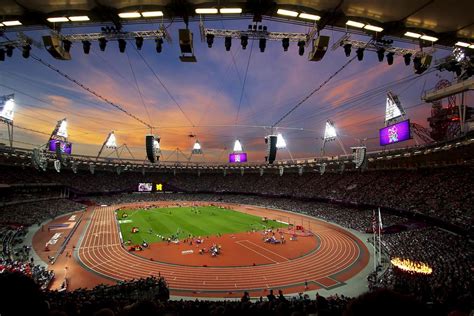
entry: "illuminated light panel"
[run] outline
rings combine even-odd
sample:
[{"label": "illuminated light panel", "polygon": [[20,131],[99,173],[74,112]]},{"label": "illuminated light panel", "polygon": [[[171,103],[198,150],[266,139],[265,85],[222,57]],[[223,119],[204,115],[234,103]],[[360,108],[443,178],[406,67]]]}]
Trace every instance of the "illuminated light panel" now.
[{"label": "illuminated light panel", "polygon": [[62,120],[58,130],[57,132],[57,136],[68,138],[67,123],[66,119]]},{"label": "illuminated light panel", "polygon": [[363,23],[350,20],[349,19],[346,23],[346,25],[358,28],[362,28],[366,25]]},{"label": "illuminated light panel", "polygon": [[218,11],[222,14],[240,14],[242,13],[242,9],[240,8],[222,8]]},{"label": "illuminated light panel", "polygon": [[4,24],[2,25],[9,26],[18,26],[23,24],[21,22],[17,20],[12,20],[14,21],[7,21],[1,22]]},{"label": "illuminated light panel", "polygon": [[70,16],[69,19],[70,21],[75,22],[86,21],[90,21],[90,18],[87,16]]},{"label": "illuminated light panel", "polygon": [[421,37],[422,35],[418,33],[412,32],[407,32],[403,35],[405,36],[413,38],[417,38],[416,39]]},{"label": "illuminated light panel", "polygon": [[471,44],[469,47],[469,48],[474,49],[474,44]]},{"label": "illuminated light panel", "polygon": [[433,273],[433,269],[426,264],[421,262],[412,261],[408,259],[394,258],[392,260],[391,258],[391,263],[395,266],[404,271],[411,272],[428,275]]},{"label": "illuminated light panel", "polygon": [[13,96],[8,96],[10,97],[1,97],[1,99],[5,99],[0,104],[0,118],[2,118],[9,121],[13,121],[14,115],[15,102]]},{"label": "illuminated light panel", "polygon": [[216,14],[218,13],[218,9],[216,8],[197,8],[196,10],[195,8],[195,13],[198,14]]},{"label": "illuminated light panel", "polygon": [[317,15],[310,14],[304,13],[300,13],[298,17],[304,19],[317,21],[321,19],[321,17]]},{"label": "illuminated light panel", "polygon": [[364,29],[376,32],[382,32],[384,28],[376,26],[372,25],[366,25],[365,24]]},{"label": "illuminated light panel", "polygon": [[52,18],[47,18],[48,21],[52,23],[65,22],[69,22],[69,19],[66,17],[50,17]]},{"label": "illuminated light panel", "polygon": [[104,145],[108,148],[112,148],[113,149],[117,148],[116,138],[114,132],[111,132],[109,135],[108,140],[107,138],[106,145]]},{"label": "illuminated light panel", "polygon": [[123,12],[118,14],[120,18],[126,18],[124,19],[131,18],[137,18],[141,17],[141,14],[138,12]]},{"label": "illuminated light panel", "polygon": [[286,142],[283,137],[281,133],[278,133],[277,136],[276,148],[278,149],[282,149],[286,148]]},{"label": "illuminated light panel", "polygon": [[439,39],[438,38],[431,36],[426,35],[422,35],[420,38],[424,40],[431,41],[431,42],[435,42]]},{"label": "illuminated light panel", "polygon": [[236,152],[241,152],[243,151],[242,146],[239,140],[236,140],[234,144],[233,151]]},{"label": "illuminated light panel", "polygon": [[193,147],[193,150],[201,150],[201,146],[199,142],[197,141],[196,141]]},{"label": "illuminated light panel", "polygon": [[325,140],[329,140],[333,139],[337,137],[337,133],[335,128],[333,124],[327,120],[325,128],[324,137]]},{"label": "illuminated light panel", "polygon": [[4,26],[4,24],[2,23],[0,23],[0,26]]},{"label": "illuminated light panel", "polygon": [[456,46],[463,47],[469,47],[470,45],[469,43],[463,42],[458,42],[454,45]]},{"label": "illuminated light panel", "polygon": [[282,9],[278,9],[277,12],[277,14],[287,16],[296,17],[298,16],[298,12],[293,11],[289,10]]},{"label": "illuminated light panel", "polygon": [[159,17],[163,16],[163,12],[161,11],[146,11],[141,13],[143,17]]}]

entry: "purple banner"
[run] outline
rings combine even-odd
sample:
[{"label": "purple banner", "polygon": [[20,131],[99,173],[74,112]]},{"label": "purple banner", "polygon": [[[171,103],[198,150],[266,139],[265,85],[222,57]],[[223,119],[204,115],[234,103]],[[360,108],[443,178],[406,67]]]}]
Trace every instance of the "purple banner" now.
[{"label": "purple banner", "polygon": [[408,140],[411,138],[410,131],[410,120],[406,120],[401,122],[388,126],[379,130],[380,144],[382,146],[388,145]]},{"label": "purple banner", "polygon": [[49,151],[55,152],[56,150],[56,144],[57,142],[60,144],[61,152],[70,155],[72,151],[72,144],[70,143],[52,139],[49,142]]},{"label": "purple banner", "polygon": [[232,163],[236,163],[247,162],[247,153],[232,153],[230,154],[229,155],[229,162]]}]

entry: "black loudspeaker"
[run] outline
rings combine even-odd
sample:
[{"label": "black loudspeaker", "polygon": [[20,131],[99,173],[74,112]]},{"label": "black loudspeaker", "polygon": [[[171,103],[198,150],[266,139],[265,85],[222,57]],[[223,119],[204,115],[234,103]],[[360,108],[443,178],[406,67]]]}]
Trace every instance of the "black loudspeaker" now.
[{"label": "black loudspeaker", "polygon": [[61,60],[70,60],[71,58],[70,52],[65,50],[60,39],[58,35],[53,34],[49,36],[44,36],[42,37],[43,41],[43,43],[47,51],[55,58]]},{"label": "black loudspeaker", "polygon": [[57,159],[58,160],[62,162],[63,161],[62,157],[61,142],[57,141],[55,143],[55,151]]},{"label": "black loudspeaker", "polygon": [[154,143],[155,139],[154,135],[146,135],[146,151],[148,160],[152,163],[155,163],[156,161]]},{"label": "black loudspeaker", "polygon": [[267,144],[267,154],[266,159],[269,164],[272,164],[276,158],[277,149],[276,146],[277,140],[277,136],[275,135],[269,135],[265,140]]},{"label": "black loudspeaker", "polygon": [[308,59],[311,61],[320,61],[324,56],[328,48],[330,36],[324,36],[320,35],[315,39],[313,41],[313,46],[312,50],[309,54]]}]

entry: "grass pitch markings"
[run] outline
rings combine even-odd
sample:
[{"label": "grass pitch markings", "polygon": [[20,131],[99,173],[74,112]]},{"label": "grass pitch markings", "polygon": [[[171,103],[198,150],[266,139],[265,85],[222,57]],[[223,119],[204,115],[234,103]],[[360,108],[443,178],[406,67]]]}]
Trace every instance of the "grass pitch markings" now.
[{"label": "grass pitch markings", "polygon": [[[117,216],[124,241],[130,240],[135,244],[141,244],[144,240],[149,243],[163,241],[163,238],[167,238],[173,235],[181,239],[187,238],[190,234],[195,237],[199,236],[203,237],[235,233],[246,232],[254,230],[261,230],[272,227],[274,228],[287,227],[287,225],[271,220],[263,223],[261,217],[226,209],[210,206],[202,207],[172,207],[162,208],[121,210],[117,212]],[[139,227],[139,233],[131,233],[132,227]],[[129,216],[121,217],[125,212]]]}]

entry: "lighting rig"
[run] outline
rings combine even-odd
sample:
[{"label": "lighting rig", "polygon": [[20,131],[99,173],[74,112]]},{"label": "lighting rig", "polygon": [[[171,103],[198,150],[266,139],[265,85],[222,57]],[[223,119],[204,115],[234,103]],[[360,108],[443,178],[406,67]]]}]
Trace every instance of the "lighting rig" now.
[{"label": "lighting rig", "polygon": [[13,40],[8,40],[0,43],[0,61],[5,61],[5,57],[12,57],[14,49],[17,48],[22,51],[22,56],[26,59],[30,57],[30,52],[32,48],[32,45],[41,48],[41,44],[37,43],[32,39],[21,32],[17,32],[17,38]]},{"label": "lighting rig", "polygon": [[376,52],[379,62],[382,62],[386,56],[388,65],[392,65],[394,60],[394,56],[403,56],[405,65],[409,66],[413,59],[414,70],[416,74],[420,74],[427,70],[430,67],[432,59],[432,55],[423,51],[405,48],[393,47],[393,40],[384,40],[380,39],[367,42],[351,39],[349,34],[345,33],[338,41],[333,44],[332,49],[333,50],[343,47],[346,56],[349,57],[354,48],[356,51],[357,58],[359,61],[363,61],[365,51]]},{"label": "lighting rig", "polygon": [[262,25],[257,23],[249,24],[247,30],[239,30],[217,29],[206,28],[201,19],[200,26],[201,41],[206,42],[209,48],[212,47],[216,38],[223,38],[226,51],[230,51],[233,39],[240,41],[242,49],[246,49],[250,40],[254,40],[258,41],[259,48],[262,53],[265,51],[267,41],[281,41],[283,50],[287,51],[291,42],[297,43],[299,56],[303,56],[306,48],[312,42],[313,48],[309,55],[309,59],[313,61],[318,61],[323,57],[328,45],[329,37],[319,35],[315,38],[317,31],[316,24],[309,33],[272,32],[268,31],[267,26]]},{"label": "lighting rig", "polygon": [[13,123],[15,107],[15,101],[14,94],[12,94],[8,95],[0,96],[0,122],[6,124],[7,126],[9,141],[10,148],[13,148],[13,127],[14,127]]},{"label": "lighting rig", "polygon": [[436,68],[441,71],[449,71],[455,73],[458,81],[462,81],[467,79],[471,77],[474,73],[474,49],[463,48],[461,47],[455,47],[450,55],[437,61],[435,65]]},{"label": "lighting rig", "polygon": [[157,54],[162,52],[164,40],[171,44],[172,39],[163,24],[159,29],[146,31],[135,31],[125,32],[115,28],[116,27],[102,27],[101,32],[93,33],[71,34],[61,34],[54,32],[47,36],[43,36],[43,43],[52,56],[57,59],[66,60],[71,59],[70,52],[73,43],[81,42],[82,44],[84,54],[89,54],[92,42],[98,42],[101,51],[105,51],[105,50],[109,41],[114,41],[118,42],[119,52],[124,53],[129,40],[135,41],[136,48],[140,51],[145,40],[155,40]]}]

